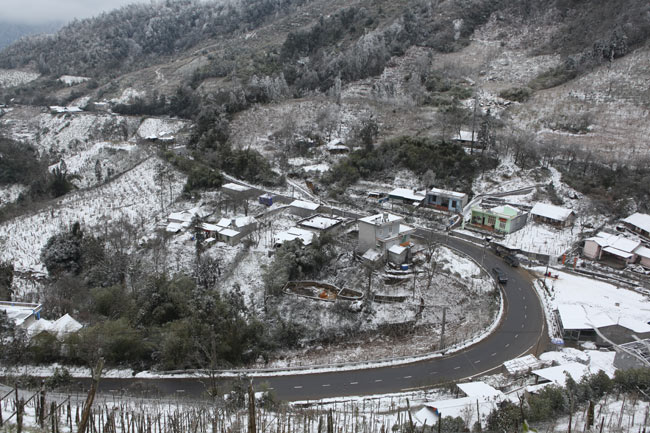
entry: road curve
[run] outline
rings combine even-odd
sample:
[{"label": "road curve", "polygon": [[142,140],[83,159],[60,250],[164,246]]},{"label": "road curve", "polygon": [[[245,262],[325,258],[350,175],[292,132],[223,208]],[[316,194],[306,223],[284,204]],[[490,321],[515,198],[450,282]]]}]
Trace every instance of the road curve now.
[{"label": "road curve", "polygon": [[[501,322],[492,334],[471,347],[445,357],[388,367],[369,368],[357,370],[302,374],[298,371],[293,375],[260,377],[254,379],[255,388],[269,387],[279,399],[288,401],[311,400],[326,398],[391,393],[432,386],[441,383],[476,376],[497,369],[506,361],[532,351],[539,353],[545,346],[544,330],[545,322],[540,302],[526,272],[519,268],[511,268],[486,248],[443,234],[417,229],[417,235],[433,235],[435,241],[446,244],[471,256],[489,270],[494,266],[500,266],[508,275],[508,282],[504,287],[505,309]],[[168,395],[182,390],[184,395],[199,396],[205,392],[209,379],[180,379],[146,379],[141,381]],[[125,379],[104,379],[99,386],[105,391],[123,388],[126,384]],[[223,389],[228,384],[219,382],[217,386]]]}]

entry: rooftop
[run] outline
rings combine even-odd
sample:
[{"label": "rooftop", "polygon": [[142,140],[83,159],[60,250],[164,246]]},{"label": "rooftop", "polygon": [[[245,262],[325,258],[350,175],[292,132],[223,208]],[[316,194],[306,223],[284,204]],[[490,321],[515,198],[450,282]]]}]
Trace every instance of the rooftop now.
[{"label": "rooftop", "polygon": [[362,218],[361,217],[358,221],[366,223],[371,224],[379,225],[380,224],[398,221],[400,222],[404,219],[400,216],[388,213],[382,213],[378,214]]},{"label": "rooftop", "polygon": [[415,201],[422,201],[426,197],[424,191],[414,191],[413,189],[401,188],[396,188],[389,193],[390,196],[403,198],[404,199]]},{"label": "rooftop", "polygon": [[636,213],[628,217],[623,220],[625,222],[641,229],[647,232],[650,232],[650,215],[641,213]]},{"label": "rooftop", "polygon": [[295,201],[291,202],[289,206],[310,210],[314,211],[314,210],[318,209],[319,205],[319,204],[307,201],[299,200],[293,200]]},{"label": "rooftop", "polygon": [[565,221],[574,211],[570,209],[565,208],[544,203],[536,203],[531,210],[531,214],[558,221]]},{"label": "rooftop", "polygon": [[533,374],[550,381],[560,386],[564,386],[566,384],[567,374],[578,383],[584,376],[589,373],[588,366],[577,362],[572,362],[566,364],[533,371]]},{"label": "rooftop", "polygon": [[432,188],[426,193],[429,195],[442,195],[450,197],[459,198],[461,199],[467,197],[467,194],[460,192],[453,191],[436,188]]},{"label": "rooftop", "polygon": [[299,222],[300,226],[322,230],[326,230],[337,225],[342,222],[342,219],[335,217],[329,217],[321,215],[315,215],[310,217]]},{"label": "rooftop", "polygon": [[230,190],[232,191],[241,192],[250,191],[252,188],[242,185],[234,183],[229,183],[222,185],[222,189]]}]

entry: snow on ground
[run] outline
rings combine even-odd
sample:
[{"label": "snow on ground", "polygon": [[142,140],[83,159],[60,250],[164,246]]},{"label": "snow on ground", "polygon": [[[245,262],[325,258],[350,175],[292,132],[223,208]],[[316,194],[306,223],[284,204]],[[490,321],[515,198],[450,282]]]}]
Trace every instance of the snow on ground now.
[{"label": "snow on ground", "polygon": [[0,87],[11,87],[16,86],[27,83],[36,79],[41,75],[34,72],[23,71],[17,70],[0,69]]},{"label": "snow on ground", "polygon": [[129,87],[123,90],[120,96],[111,100],[112,103],[121,104],[128,104],[137,98],[142,98],[147,95],[145,91],[139,91]]},{"label": "snow on ground", "polygon": [[188,122],[180,120],[175,120],[156,118],[145,118],[138,128],[137,135],[142,138],[153,137],[160,137],[174,135],[181,129],[187,126]]},{"label": "snow on ground", "polygon": [[[0,260],[11,260],[19,273],[26,272],[44,273],[45,269],[40,260],[40,252],[50,236],[67,229],[77,220],[86,230],[116,223],[123,219],[127,219],[137,226],[150,228],[162,219],[159,200],[159,188],[154,180],[154,172],[160,161],[151,157],[133,169],[105,184],[93,189],[71,193],[65,196],[50,208],[32,214],[28,214],[0,224],[0,237],[5,240],[5,247],[0,253]],[[180,194],[184,180],[181,174],[177,173],[171,187],[175,197]],[[20,276],[14,282],[20,291]],[[17,297],[24,295],[21,290]],[[171,189],[166,186],[165,191]]]}]

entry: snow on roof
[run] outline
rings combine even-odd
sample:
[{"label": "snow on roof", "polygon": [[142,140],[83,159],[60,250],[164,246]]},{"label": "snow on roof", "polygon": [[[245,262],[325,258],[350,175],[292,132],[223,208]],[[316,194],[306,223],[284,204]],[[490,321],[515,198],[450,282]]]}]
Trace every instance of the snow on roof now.
[{"label": "snow on roof", "polygon": [[206,223],[202,223],[200,226],[200,228],[206,231],[213,232],[217,232],[223,228],[217,225]]},{"label": "snow on roof", "polygon": [[315,203],[307,201],[299,200],[293,200],[295,201],[291,202],[289,206],[310,210],[314,210],[318,209],[319,205]]},{"label": "snow on roof", "polygon": [[540,360],[533,355],[528,354],[524,356],[507,361],[503,363],[503,365],[510,375],[516,375],[526,373],[534,369],[538,369],[544,366],[545,362]]},{"label": "snow on roof", "polygon": [[311,217],[301,221],[298,223],[302,226],[322,230],[326,230],[338,224],[342,221],[340,218],[334,217],[328,217],[320,215],[315,215]]},{"label": "snow on roof", "polygon": [[473,139],[472,135],[472,131],[467,131],[461,130],[455,137],[454,139],[460,141],[472,141],[472,139],[476,140],[477,136],[476,132]]},{"label": "snow on roof", "polygon": [[246,186],[234,183],[228,183],[223,185],[222,184],[222,189],[230,190],[232,191],[241,192],[250,191],[251,189],[252,188]]},{"label": "snow on roof", "polygon": [[379,214],[361,218],[357,221],[378,225],[384,223],[399,221],[403,220],[401,216],[395,215],[388,213],[383,213]]},{"label": "snow on roof", "polygon": [[401,224],[399,228],[399,234],[405,234],[410,233],[415,231],[415,229],[410,226],[403,224]]},{"label": "snow on roof", "polygon": [[54,322],[51,326],[51,332],[55,333],[60,337],[72,333],[76,332],[82,328],[83,326],[77,321],[68,314],[66,314]]},{"label": "snow on roof", "polygon": [[633,252],[637,247],[641,244],[640,241],[633,240],[622,237],[618,237],[609,245],[613,248],[629,253]]},{"label": "snow on roof", "polygon": [[564,329],[590,329],[599,328],[616,325],[619,325],[635,332],[643,333],[650,332],[650,325],[633,317],[629,317],[624,315],[613,318],[604,311],[592,307],[587,305],[563,304],[558,306],[558,310]]},{"label": "snow on roof", "polygon": [[519,209],[509,205],[503,205],[501,206],[495,207],[491,209],[492,214],[493,213],[500,214],[508,216],[514,216],[518,215],[521,211]]},{"label": "snow on roof", "polygon": [[403,188],[397,188],[388,193],[391,196],[398,197],[409,200],[416,201],[420,201],[424,200],[425,196],[425,191],[415,191],[411,189]]},{"label": "snow on roof", "polygon": [[611,254],[621,258],[628,259],[632,257],[633,255],[634,254],[630,253],[611,247],[606,247],[602,250],[604,251]]},{"label": "snow on roof", "polygon": [[431,188],[427,193],[427,195],[441,195],[451,197],[459,198],[461,199],[467,197],[467,194],[460,192],[453,191],[436,188]]},{"label": "snow on roof", "polygon": [[407,248],[399,245],[392,245],[394,246],[390,247],[388,251],[391,253],[398,255],[402,254]]},{"label": "snow on roof", "polygon": [[558,310],[562,324],[564,329],[577,329],[582,330],[598,328],[611,325],[615,323],[611,318],[602,312],[593,309],[588,306],[577,304],[558,304]]},{"label": "snow on roof", "polygon": [[645,246],[641,246],[634,250],[635,255],[636,254],[644,258],[650,258],[650,248],[644,247]]},{"label": "snow on roof", "polygon": [[566,374],[579,383],[583,376],[589,373],[588,366],[577,362],[572,362],[566,364],[533,371],[532,373],[538,376],[548,380],[560,386],[564,386],[567,378]]},{"label": "snow on roof", "polygon": [[531,210],[531,214],[558,221],[565,221],[574,211],[570,209],[565,208],[544,203],[536,203]]},{"label": "snow on roof", "polygon": [[176,233],[182,230],[183,228],[183,224],[175,222],[171,222],[167,225],[166,230],[167,232],[172,233]]},{"label": "snow on roof", "polygon": [[301,229],[297,227],[293,227],[288,230],[283,232],[278,233],[275,237],[275,244],[283,244],[284,242],[291,241],[296,239],[300,239],[305,246],[309,245],[313,242],[314,233],[310,231]]},{"label": "snow on roof", "polygon": [[28,335],[32,336],[36,335],[42,332],[49,332],[52,327],[53,321],[48,320],[44,319],[40,319],[32,323],[27,329]]},{"label": "snow on roof", "polygon": [[41,309],[41,305],[37,304],[16,302],[6,302],[2,301],[4,302],[0,302],[0,311],[6,312],[8,319],[14,322],[16,326],[22,325],[27,319],[33,315],[37,314]]},{"label": "snow on roof", "polygon": [[636,213],[628,217],[623,220],[625,222],[641,229],[647,232],[650,232],[650,215],[641,213]]},{"label": "snow on roof", "polygon": [[221,227],[229,227],[232,222],[233,221],[229,218],[224,218],[226,217],[222,218],[215,224]]},{"label": "snow on roof", "polygon": [[252,224],[255,224],[256,222],[255,218],[251,216],[242,216],[240,217],[236,217],[234,220],[234,226],[238,228],[245,227]]},{"label": "snow on roof", "polygon": [[477,381],[478,382],[461,383],[456,385],[470,398],[483,397],[490,397],[504,394],[502,392],[483,382]]},{"label": "snow on roof", "polygon": [[349,147],[345,145],[344,144],[340,139],[334,139],[329,142],[328,142],[326,146],[327,150],[349,150]]},{"label": "snow on roof", "polygon": [[368,250],[362,255],[363,259],[371,261],[375,261],[379,259],[382,255],[380,251],[376,249],[372,248]]},{"label": "snow on roof", "polygon": [[226,228],[223,228],[218,231],[219,234],[228,237],[234,237],[240,234],[240,233],[234,230]]}]

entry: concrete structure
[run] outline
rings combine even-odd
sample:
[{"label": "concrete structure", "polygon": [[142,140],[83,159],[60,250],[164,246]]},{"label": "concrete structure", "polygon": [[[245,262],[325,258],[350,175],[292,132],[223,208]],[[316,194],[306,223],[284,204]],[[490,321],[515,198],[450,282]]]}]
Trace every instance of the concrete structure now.
[{"label": "concrete structure", "polygon": [[426,195],[425,204],[435,208],[441,210],[459,213],[462,213],[463,209],[468,204],[468,195],[464,193],[436,188],[432,188],[431,190],[427,191]]},{"label": "concrete structure", "polygon": [[639,257],[639,263],[643,266],[647,268],[650,268],[650,248],[644,247],[645,246],[641,246],[635,250],[635,254]]},{"label": "concrete structure", "polygon": [[257,221],[254,217],[250,216],[239,216],[230,218],[224,217],[217,221],[216,225],[222,229],[229,229],[234,230],[240,233],[244,236],[250,233],[256,229],[258,225]]},{"label": "concrete structure", "polygon": [[479,206],[472,207],[470,224],[475,227],[484,230],[492,231],[506,234],[514,232],[524,227],[527,221],[528,214],[515,207],[508,205],[504,205],[489,209],[485,209]]},{"label": "concrete structure", "polygon": [[283,232],[278,233],[274,238],[274,249],[279,247],[286,242],[296,240],[300,240],[303,246],[307,246],[311,244],[315,235],[314,232],[296,227],[293,227],[288,230]]},{"label": "concrete structure", "polygon": [[326,232],[334,232],[338,230],[342,225],[344,220],[340,217],[336,216],[327,216],[319,214],[316,214],[298,222],[298,225],[303,228],[317,233]]},{"label": "concrete structure", "polygon": [[393,201],[399,203],[411,205],[418,206],[423,202],[426,196],[424,191],[417,191],[413,189],[401,188],[397,188],[388,193],[390,201]]},{"label": "concrete structure", "polygon": [[5,301],[0,301],[0,312],[3,312],[7,314],[7,318],[20,328],[26,329],[38,320],[40,319],[40,315],[42,308],[42,304]]},{"label": "concrete structure", "polygon": [[301,217],[306,218],[316,213],[320,206],[319,204],[307,201],[299,200],[295,200],[288,205],[289,211],[293,214]]},{"label": "concrete structure", "polygon": [[583,249],[583,255],[589,259],[598,260],[605,258],[610,258],[625,264],[634,263],[638,257],[636,251],[641,250],[644,255],[646,251],[642,249],[641,242],[636,240],[626,238],[622,236],[601,232],[595,236],[586,239]]},{"label": "concrete structure", "polygon": [[335,140],[330,141],[326,146],[327,151],[331,154],[345,154],[350,152],[350,148],[344,144],[341,140],[337,139],[333,139]]},{"label": "concrete structure", "polygon": [[453,137],[452,140],[457,142],[463,145],[469,145],[473,142],[475,143],[478,137],[478,133],[476,132],[461,130],[458,134]]},{"label": "concrete structure", "polygon": [[536,203],[530,212],[531,216],[535,222],[546,223],[558,227],[567,227],[573,225],[575,221],[576,215],[573,210],[552,205],[543,203]]},{"label": "concrete structure", "polygon": [[[387,213],[383,213],[363,218],[358,220],[359,234],[358,251],[363,254],[371,249],[375,249],[381,254],[382,258],[386,257],[391,247],[396,246],[406,247],[410,246],[410,236],[416,230],[406,225],[402,224],[403,218],[399,216]],[[405,253],[403,251],[394,249],[393,253],[393,258]]]},{"label": "concrete structure", "polygon": [[650,364],[650,339],[644,339],[646,340],[635,341],[623,344],[618,348],[616,350],[616,354],[614,360],[614,365],[617,369],[624,370],[642,368],[647,368]]},{"label": "concrete structure", "polygon": [[257,191],[250,187],[234,183],[227,183],[221,186],[221,190],[228,198],[234,202],[237,202],[247,200],[255,196]]},{"label": "concrete structure", "polygon": [[628,217],[623,220],[623,224],[630,230],[646,238],[650,239],[650,215],[641,213],[636,213]]}]

